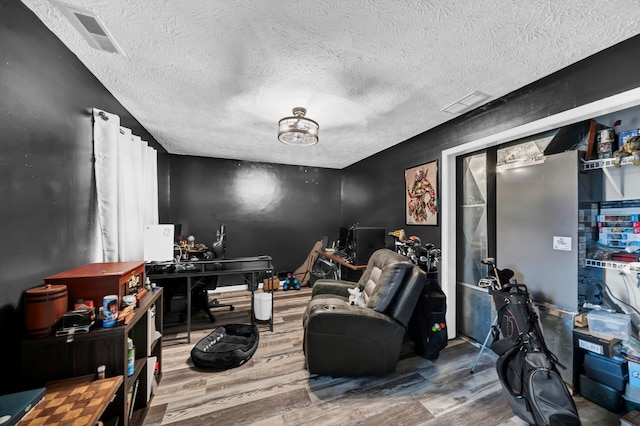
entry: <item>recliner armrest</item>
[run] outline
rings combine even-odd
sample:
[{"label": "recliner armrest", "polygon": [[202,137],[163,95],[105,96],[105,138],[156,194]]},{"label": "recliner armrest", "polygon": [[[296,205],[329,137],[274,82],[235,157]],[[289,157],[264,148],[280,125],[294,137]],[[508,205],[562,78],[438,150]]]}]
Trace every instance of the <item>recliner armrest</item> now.
[{"label": "recliner armrest", "polygon": [[373,329],[375,334],[379,334],[383,332],[376,327],[381,327],[390,326],[394,329],[400,325],[394,319],[385,314],[380,313],[370,308],[348,305],[347,302],[339,303],[332,303],[332,299],[327,299],[327,304],[318,304],[314,306],[308,314],[304,327],[309,331],[324,333],[363,335],[371,334]]}]

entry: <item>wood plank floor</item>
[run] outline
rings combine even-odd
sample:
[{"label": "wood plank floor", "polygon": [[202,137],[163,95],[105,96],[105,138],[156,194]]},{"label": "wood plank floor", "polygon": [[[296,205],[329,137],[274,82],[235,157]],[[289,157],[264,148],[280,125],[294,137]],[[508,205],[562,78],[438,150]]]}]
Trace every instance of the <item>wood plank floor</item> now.
[{"label": "wood plank floor", "polygon": [[[431,361],[414,355],[411,341],[405,341],[398,369],[389,376],[368,378],[333,378],[309,374],[305,369],[302,348],[302,314],[310,298],[310,288],[304,288],[299,291],[275,292],[274,332],[261,326],[260,345],[253,357],[241,367],[220,372],[207,371],[195,368],[190,358],[191,347],[216,327],[228,323],[249,323],[249,292],[228,293],[215,296],[221,301],[235,304],[235,311],[215,309],[216,322],[211,324],[204,314],[195,314],[191,345],[185,341],[165,342],[163,346],[163,376],[145,420],[145,425],[350,425],[364,424],[481,426],[490,425],[513,426],[526,424],[513,414],[502,392],[495,370],[496,355],[489,350],[485,350],[473,375],[469,371],[479,351],[478,347],[462,338],[453,339],[437,360]],[[620,424],[619,416],[576,395],[576,402],[583,425],[611,426]],[[165,337],[181,335],[167,327]]]}]

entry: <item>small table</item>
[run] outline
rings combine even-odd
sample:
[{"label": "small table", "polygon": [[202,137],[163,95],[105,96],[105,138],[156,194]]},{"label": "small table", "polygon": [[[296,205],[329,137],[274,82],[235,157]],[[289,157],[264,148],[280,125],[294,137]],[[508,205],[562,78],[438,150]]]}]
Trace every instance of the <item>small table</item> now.
[{"label": "small table", "polygon": [[51,382],[46,385],[46,393],[44,398],[17,424],[23,426],[48,425],[94,425],[98,420],[114,397],[116,392],[123,382],[123,375],[93,381],[94,375],[88,375],[59,381]]}]

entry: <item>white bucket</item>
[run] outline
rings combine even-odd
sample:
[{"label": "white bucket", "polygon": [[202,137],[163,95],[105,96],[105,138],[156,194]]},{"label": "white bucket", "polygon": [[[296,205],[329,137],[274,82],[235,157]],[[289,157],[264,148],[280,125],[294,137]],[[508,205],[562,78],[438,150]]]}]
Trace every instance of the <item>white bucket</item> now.
[{"label": "white bucket", "polygon": [[254,293],[254,308],[255,318],[258,320],[265,321],[271,319],[272,301],[272,293]]}]

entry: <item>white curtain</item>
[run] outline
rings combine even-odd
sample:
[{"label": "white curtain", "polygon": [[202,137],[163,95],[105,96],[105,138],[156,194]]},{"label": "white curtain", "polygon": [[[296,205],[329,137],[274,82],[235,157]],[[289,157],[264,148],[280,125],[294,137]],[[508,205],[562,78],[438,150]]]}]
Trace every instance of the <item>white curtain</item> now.
[{"label": "white curtain", "polygon": [[144,251],[143,230],[145,225],[158,224],[157,152],[138,136],[132,134],[130,129],[120,127],[120,117],[97,109],[93,109],[94,125],[94,139],[95,173],[97,197],[97,222],[100,229],[102,262],[144,260]]}]

